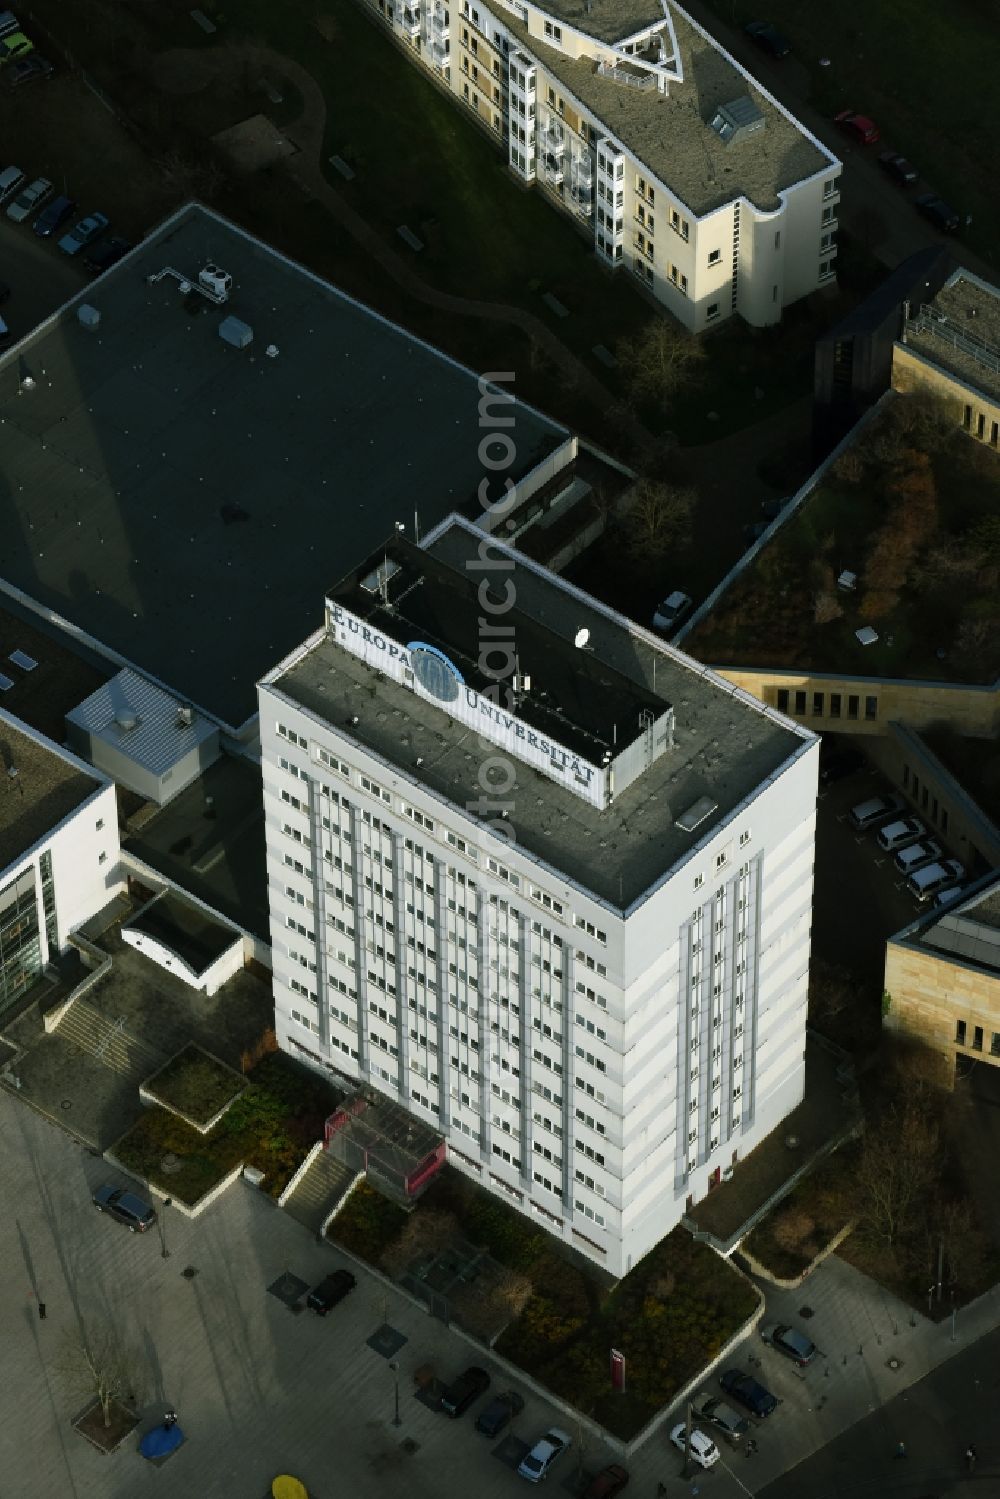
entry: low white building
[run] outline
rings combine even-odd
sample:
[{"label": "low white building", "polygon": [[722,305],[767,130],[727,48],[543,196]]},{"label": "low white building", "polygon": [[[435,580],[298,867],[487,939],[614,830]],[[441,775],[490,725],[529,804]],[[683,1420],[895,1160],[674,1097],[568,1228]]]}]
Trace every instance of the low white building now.
[{"label": "low white building", "polygon": [[219,725],[129,668],[124,668],[65,716],[69,743],[93,764],[120,784],[162,807],[194,781],[219,758],[221,752]]},{"label": "low white building", "polygon": [[673,0],[443,0],[365,0],[372,12],[391,28],[408,56],[442,82],[494,137],[512,172],[574,218],[606,267],[627,269],[688,328],[696,332],[736,314],[755,327],[778,322],[783,308],[834,279],[840,161]]},{"label": "low white building", "polygon": [[364,1081],[442,1130],[452,1163],[620,1276],[802,1099],[818,751],[816,737],[470,525],[453,518],[417,548],[398,536],[327,595],[326,625],[261,682],[260,714],[278,1044],[319,1067]]},{"label": "low white building", "polygon": [[0,709],[0,1016],[19,1002],[40,975],[51,958],[66,948],[69,935],[123,891],[115,791],[112,781],[19,720]]}]

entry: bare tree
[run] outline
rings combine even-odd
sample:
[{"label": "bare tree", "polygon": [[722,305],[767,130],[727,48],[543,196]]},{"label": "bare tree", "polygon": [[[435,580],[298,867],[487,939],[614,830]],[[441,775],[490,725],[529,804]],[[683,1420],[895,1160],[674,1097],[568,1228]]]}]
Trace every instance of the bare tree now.
[{"label": "bare tree", "polygon": [[491,1265],[475,1283],[465,1285],[449,1295],[452,1307],[467,1330],[487,1341],[496,1336],[512,1321],[520,1315],[532,1295],[532,1283],[528,1277],[505,1267]]},{"label": "bare tree", "polygon": [[440,1253],[460,1236],[460,1227],[457,1219],[452,1213],[422,1206],[412,1213],[398,1238],[384,1254],[382,1262],[392,1275],[401,1275],[417,1260],[430,1254]]},{"label": "bare tree", "polygon": [[704,347],[698,340],[684,330],[671,325],[661,318],[653,319],[635,338],[620,341],[617,353],[630,394],[634,400],[666,405],[682,385],[694,383],[706,358]]},{"label": "bare tree", "polygon": [[924,1111],[917,1099],[888,1107],[880,1118],[869,1123],[865,1136],[857,1172],[857,1181],[860,1215],[859,1227],[890,1248],[913,1227],[916,1213],[936,1183],[940,1137],[937,1121]]},{"label": "bare tree", "polygon": [[686,544],[690,540],[692,515],[695,499],[694,491],[644,477],[638,481],[629,497],[624,499],[622,523],[628,548],[639,556],[654,560],[667,551]]},{"label": "bare tree", "polygon": [[71,1384],[96,1396],[101,1406],[105,1428],[110,1427],[112,1404],[136,1393],[139,1357],[121,1341],[116,1331],[110,1328],[91,1338],[82,1332],[67,1334],[56,1364],[57,1371]]}]

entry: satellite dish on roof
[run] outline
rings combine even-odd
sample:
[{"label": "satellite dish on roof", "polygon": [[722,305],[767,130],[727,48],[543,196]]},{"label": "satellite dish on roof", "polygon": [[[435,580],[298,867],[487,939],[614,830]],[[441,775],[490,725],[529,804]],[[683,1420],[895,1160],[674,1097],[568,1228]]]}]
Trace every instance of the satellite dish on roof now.
[{"label": "satellite dish on roof", "polygon": [[590,639],[590,630],[585,627],[578,630],[574,638],[574,644],[576,648],[581,649],[585,648],[588,644]]}]

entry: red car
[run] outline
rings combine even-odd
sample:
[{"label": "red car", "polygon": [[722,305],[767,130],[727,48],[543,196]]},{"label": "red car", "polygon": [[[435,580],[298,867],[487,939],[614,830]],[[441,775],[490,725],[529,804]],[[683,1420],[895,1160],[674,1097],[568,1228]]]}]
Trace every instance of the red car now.
[{"label": "red car", "polygon": [[847,134],[853,137],[860,145],[871,145],[877,143],[880,138],[880,132],[872,120],[853,111],[845,110],[837,114],[834,118],[834,122]]},{"label": "red car", "polygon": [[628,1483],[629,1477],[627,1470],[619,1464],[611,1464],[594,1477],[584,1493],[583,1499],[614,1499]]}]

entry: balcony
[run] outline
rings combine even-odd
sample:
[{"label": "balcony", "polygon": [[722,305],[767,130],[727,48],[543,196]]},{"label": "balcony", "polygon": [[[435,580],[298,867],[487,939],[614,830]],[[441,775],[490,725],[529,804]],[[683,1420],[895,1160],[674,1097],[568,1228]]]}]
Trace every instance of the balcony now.
[{"label": "balcony", "polygon": [[542,157],[542,167],[547,181],[554,185],[562,184],[564,180],[564,173],[561,156],[546,151]]},{"label": "balcony", "polygon": [[443,12],[436,12],[429,17],[428,32],[431,43],[443,43],[449,39],[450,31],[449,23],[445,19]]},{"label": "balcony", "polygon": [[421,29],[421,20],[419,9],[415,7],[403,7],[400,16],[401,29],[410,36],[415,36],[419,34]]},{"label": "balcony", "polygon": [[548,126],[540,132],[539,137],[540,148],[545,151],[546,155],[551,156],[555,159],[561,160],[565,151],[565,141],[561,130]]}]

